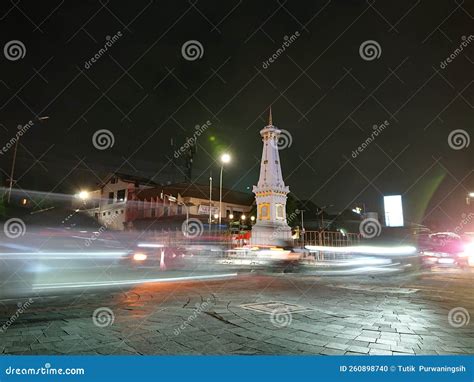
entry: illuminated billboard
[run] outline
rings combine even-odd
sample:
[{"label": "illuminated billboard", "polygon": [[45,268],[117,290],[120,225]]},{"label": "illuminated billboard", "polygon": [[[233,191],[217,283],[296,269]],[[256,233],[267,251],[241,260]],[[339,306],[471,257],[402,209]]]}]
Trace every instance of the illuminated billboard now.
[{"label": "illuminated billboard", "polygon": [[400,227],[404,225],[402,199],[401,195],[392,195],[388,196],[384,196],[385,221],[386,227]]}]

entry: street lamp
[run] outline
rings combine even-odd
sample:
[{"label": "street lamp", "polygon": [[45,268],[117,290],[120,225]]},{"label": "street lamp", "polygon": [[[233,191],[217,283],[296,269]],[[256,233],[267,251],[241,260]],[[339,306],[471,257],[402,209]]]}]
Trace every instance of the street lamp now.
[{"label": "street lamp", "polygon": [[77,196],[78,196],[78,198],[84,201],[88,199],[89,199],[90,196],[88,191],[80,191]]},{"label": "street lamp", "polygon": [[226,164],[230,162],[231,158],[229,154],[225,153],[221,155],[220,159],[221,163],[220,174],[220,188],[219,207],[219,226],[221,225],[222,213],[222,184],[223,172],[224,164]]},{"label": "street lamp", "polygon": [[[21,135],[19,135],[16,139],[15,145],[14,147],[13,158],[11,168],[10,176],[9,180],[9,184],[8,199],[7,198],[8,203],[10,203],[12,190],[14,181],[14,172],[16,160],[18,145]],[[41,122],[41,121],[49,119],[49,116],[44,116],[40,117],[38,117],[35,119]]]}]

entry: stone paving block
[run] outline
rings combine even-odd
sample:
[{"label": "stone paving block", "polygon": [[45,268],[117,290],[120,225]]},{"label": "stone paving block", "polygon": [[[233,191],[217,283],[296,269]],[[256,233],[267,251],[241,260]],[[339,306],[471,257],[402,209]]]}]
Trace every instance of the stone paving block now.
[{"label": "stone paving block", "polygon": [[352,345],[351,347],[350,345],[348,349],[347,349],[349,352],[362,353],[366,354],[370,352],[368,351],[371,350],[367,347],[359,346]]},{"label": "stone paving block", "polygon": [[392,355],[392,351],[388,350],[376,349],[374,348],[369,350],[369,355]]},{"label": "stone paving block", "polygon": [[327,348],[334,349],[345,350],[351,346],[347,344],[335,343],[328,343],[328,344],[324,346]]},{"label": "stone paving block", "polygon": [[377,349],[382,350],[391,350],[391,345],[380,343],[370,343],[369,346],[369,348]]},{"label": "stone paving block", "polygon": [[411,348],[404,347],[400,346],[391,346],[391,350],[394,352],[397,352],[410,353],[414,354],[414,350]]},{"label": "stone paving block", "polygon": [[318,354],[327,355],[343,355],[345,354],[345,350],[336,349],[330,348],[325,348]]},{"label": "stone paving block", "polygon": [[355,346],[368,347],[368,346],[370,342],[366,341],[352,340],[347,342],[349,343],[347,344]]},{"label": "stone paving block", "polygon": [[397,345],[397,341],[393,340],[390,340],[379,338],[377,340],[376,338],[376,343],[385,344],[395,346]]}]

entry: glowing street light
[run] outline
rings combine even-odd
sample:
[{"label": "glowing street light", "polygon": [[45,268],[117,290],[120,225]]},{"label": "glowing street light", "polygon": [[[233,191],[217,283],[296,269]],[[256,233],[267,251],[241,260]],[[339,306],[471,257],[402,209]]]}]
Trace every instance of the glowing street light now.
[{"label": "glowing street light", "polygon": [[220,157],[222,163],[226,164],[230,162],[231,158],[229,154],[225,153],[221,155],[221,159]]},{"label": "glowing street light", "polygon": [[221,155],[220,159],[221,163],[220,176],[220,188],[219,207],[219,225],[220,227],[222,216],[222,184],[223,172],[224,164],[228,164],[231,160],[231,156],[227,153],[225,153]]},{"label": "glowing street light", "polygon": [[243,213],[241,216],[241,220],[246,220],[246,217]]},{"label": "glowing street light", "polygon": [[88,199],[89,199],[90,195],[88,191],[80,191],[78,194],[78,198],[84,201]]},{"label": "glowing street light", "polygon": [[233,213],[232,215],[231,213],[229,216],[229,220],[230,218],[232,220],[234,217]]}]

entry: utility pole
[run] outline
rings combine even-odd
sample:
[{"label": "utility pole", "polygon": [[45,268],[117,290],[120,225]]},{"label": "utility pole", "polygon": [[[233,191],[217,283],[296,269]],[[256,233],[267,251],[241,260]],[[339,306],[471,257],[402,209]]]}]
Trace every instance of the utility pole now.
[{"label": "utility pole", "polygon": [[211,232],[212,216],[212,207],[211,209],[212,201],[212,174],[211,172],[209,179],[209,233]]},{"label": "utility pole", "polygon": [[8,200],[7,198],[8,203],[10,203],[12,190],[14,180],[13,180],[15,164],[16,163],[17,147],[18,149],[19,137],[16,141],[14,148],[13,158],[11,170],[10,174],[9,185]]},{"label": "utility pole", "polygon": [[[21,135],[18,135],[17,139],[16,140],[14,150],[12,164],[10,175],[9,183],[8,200],[7,198],[8,203],[10,203],[12,190],[14,181],[14,172],[16,161],[16,160],[18,145]],[[49,119],[49,116],[45,116],[41,117],[37,117],[36,120],[41,121]]]}]

